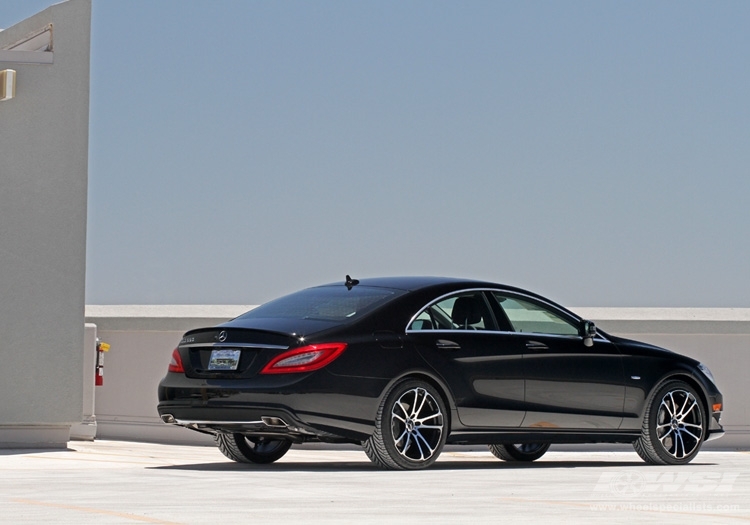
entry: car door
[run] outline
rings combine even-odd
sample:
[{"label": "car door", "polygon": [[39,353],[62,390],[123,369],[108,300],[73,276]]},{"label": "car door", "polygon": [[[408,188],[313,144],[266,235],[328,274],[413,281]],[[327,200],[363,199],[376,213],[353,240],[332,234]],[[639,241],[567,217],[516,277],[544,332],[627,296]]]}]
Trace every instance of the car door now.
[{"label": "car door", "polygon": [[534,298],[503,292],[495,292],[491,295],[499,302],[513,329],[519,344],[524,347],[523,372],[525,379],[525,402],[526,414],[521,427],[573,429],[618,429],[622,421],[625,395],[624,372],[621,354],[613,344],[597,335],[592,346],[586,347],[581,332],[580,321],[550,304],[544,303]]},{"label": "car door", "polygon": [[485,292],[481,290],[468,290],[442,297],[426,307],[415,316],[407,330],[407,338],[439,375],[450,390],[456,403],[459,421],[465,426],[487,428],[515,428],[520,426],[524,416],[523,349],[508,331],[501,332]]}]

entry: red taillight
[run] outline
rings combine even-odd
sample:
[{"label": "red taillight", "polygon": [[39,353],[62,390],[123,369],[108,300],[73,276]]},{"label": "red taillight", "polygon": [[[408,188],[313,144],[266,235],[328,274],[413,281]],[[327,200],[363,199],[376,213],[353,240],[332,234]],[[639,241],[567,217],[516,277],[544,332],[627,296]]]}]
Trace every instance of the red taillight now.
[{"label": "red taillight", "polygon": [[183,373],[185,372],[180,355],[178,349],[175,349],[172,354],[168,369],[169,372],[179,373]]},{"label": "red taillight", "polygon": [[305,346],[287,351],[275,357],[261,370],[260,374],[278,374],[307,372],[317,370],[327,365],[337,358],[347,347],[347,343],[325,343]]}]

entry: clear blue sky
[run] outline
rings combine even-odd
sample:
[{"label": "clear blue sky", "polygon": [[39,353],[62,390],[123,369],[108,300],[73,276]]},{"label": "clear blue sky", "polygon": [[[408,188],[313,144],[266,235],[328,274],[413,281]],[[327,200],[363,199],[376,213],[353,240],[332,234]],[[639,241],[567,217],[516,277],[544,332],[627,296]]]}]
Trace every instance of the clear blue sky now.
[{"label": "clear blue sky", "polygon": [[[750,1],[605,1],[465,2],[417,1],[94,1],[92,34],[87,304],[258,303],[299,288],[354,276],[431,274],[480,278],[526,287],[574,306],[750,306]],[[51,4],[42,0],[1,0],[0,27],[8,27]]]}]

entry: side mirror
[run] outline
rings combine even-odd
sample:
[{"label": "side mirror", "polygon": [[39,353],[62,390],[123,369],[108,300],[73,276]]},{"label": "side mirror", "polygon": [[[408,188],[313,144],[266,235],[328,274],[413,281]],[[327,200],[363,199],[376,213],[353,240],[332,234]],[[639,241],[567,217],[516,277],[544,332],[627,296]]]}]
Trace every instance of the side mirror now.
[{"label": "side mirror", "polygon": [[583,342],[584,346],[589,347],[593,347],[593,339],[596,335],[597,332],[595,324],[592,321],[584,320],[581,325],[581,334],[583,338]]}]

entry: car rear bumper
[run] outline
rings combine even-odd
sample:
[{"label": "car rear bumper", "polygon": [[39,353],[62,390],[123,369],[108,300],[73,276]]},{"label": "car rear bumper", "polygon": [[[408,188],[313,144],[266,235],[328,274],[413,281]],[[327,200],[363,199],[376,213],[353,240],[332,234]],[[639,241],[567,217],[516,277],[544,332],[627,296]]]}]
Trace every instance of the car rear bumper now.
[{"label": "car rear bumper", "polygon": [[350,386],[339,378],[336,392],[332,391],[326,376],[313,374],[293,382],[283,378],[268,378],[269,383],[261,385],[246,382],[216,381],[188,378],[180,374],[168,374],[159,385],[159,403],[157,409],[160,417],[167,423],[209,433],[224,432],[242,433],[248,435],[265,435],[284,436],[295,441],[360,441],[369,437],[374,430],[374,423],[380,392],[385,385],[385,381],[356,378]]},{"label": "car rear bumper", "polygon": [[323,441],[327,442],[344,441],[360,442],[368,437],[374,429],[372,422],[312,413],[299,412],[285,406],[232,406],[231,408],[186,406],[172,403],[159,403],[158,413],[164,422],[198,431],[213,433],[241,433],[247,435],[284,437],[296,442],[313,441]]}]

